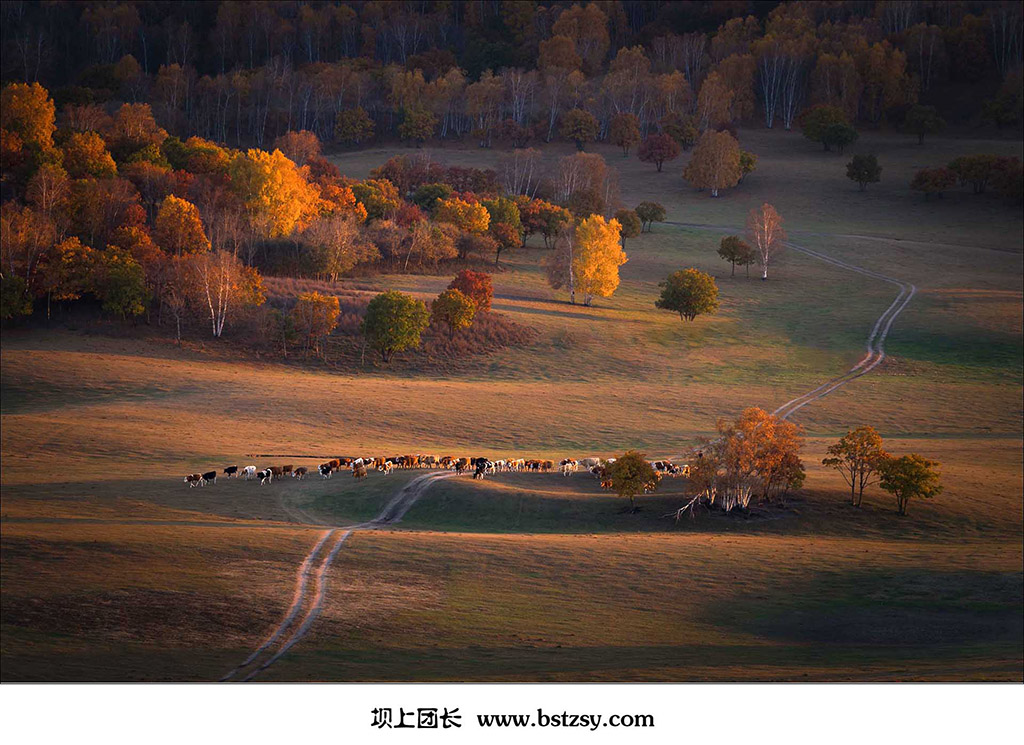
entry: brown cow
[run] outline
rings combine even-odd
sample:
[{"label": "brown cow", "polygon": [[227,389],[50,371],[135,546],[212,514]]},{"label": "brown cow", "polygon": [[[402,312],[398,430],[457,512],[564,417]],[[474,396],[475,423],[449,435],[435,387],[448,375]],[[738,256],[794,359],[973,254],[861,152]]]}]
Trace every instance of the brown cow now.
[{"label": "brown cow", "polygon": [[270,466],[266,469],[269,470],[274,477],[280,478],[284,472],[282,467],[276,466]]},{"label": "brown cow", "polygon": [[300,467],[295,469],[292,473],[292,477],[297,479],[302,480],[308,472],[308,467]]},{"label": "brown cow", "polygon": [[197,473],[187,475],[184,479],[184,482],[189,484],[190,488],[192,488],[201,483],[203,479],[202,475]]},{"label": "brown cow", "polygon": [[291,475],[294,469],[292,464],[287,464],[289,465],[282,466],[281,470],[283,475]]},{"label": "brown cow", "polygon": [[355,479],[359,479],[367,477],[367,469],[363,466],[359,466],[354,468],[352,472]]}]

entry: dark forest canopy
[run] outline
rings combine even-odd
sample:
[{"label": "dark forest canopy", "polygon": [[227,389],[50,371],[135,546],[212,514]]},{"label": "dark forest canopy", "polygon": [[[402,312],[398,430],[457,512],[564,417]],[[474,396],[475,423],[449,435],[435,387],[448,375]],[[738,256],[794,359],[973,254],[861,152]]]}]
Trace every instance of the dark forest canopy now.
[{"label": "dark forest canopy", "polygon": [[586,4],[523,1],[421,2],[6,2],[2,4],[3,81],[41,82],[58,106],[148,101],[162,126],[179,137],[193,134],[234,145],[263,143],[290,130],[308,130],[327,140],[356,144],[391,133],[419,143],[429,137],[473,136],[486,147],[499,135],[520,143],[532,137],[551,139],[567,111],[581,109],[597,117],[603,141],[616,114],[634,114],[643,134],[675,124],[671,117],[695,116],[704,124],[756,124],[790,128],[801,110],[817,103],[841,106],[855,123],[898,124],[913,103],[935,104],[950,122],[986,119],[1000,126],[1020,122],[1021,5],[1016,2],[677,2],[603,1]]}]

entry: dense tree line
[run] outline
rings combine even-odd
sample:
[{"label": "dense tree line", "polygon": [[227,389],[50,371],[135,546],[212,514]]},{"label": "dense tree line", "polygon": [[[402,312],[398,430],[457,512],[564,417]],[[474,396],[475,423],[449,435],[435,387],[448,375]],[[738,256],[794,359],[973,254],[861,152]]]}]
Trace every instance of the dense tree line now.
[{"label": "dense tree line", "polygon": [[[160,125],[178,137],[194,135],[222,143],[263,147],[285,132],[309,130],[321,140],[360,144],[375,136],[397,136],[416,144],[432,137],[472,137],[485,147],[502,140],[520,148],[531,139],[607,140],[628,151],[652,134],[671,134],[680,144],[694,143],[696,132],[737,123],[792,127],[801,111],[816,104],[838,108],[854,123],[900,123],[914,103],[934,103],[955,120],[981,116],[1001,127],[1021,121],[1022,10],[1017,2],[805,2],[773,3],[604,1],[581,4],[565,2],[227,2],[216,3],[3,3],[3,80],[41,83],[53,92],[57,107],[97,105],[108,110],[119,102],[149,103]],[[950,109],[967,100],[969,110]]]},{"label": "dense tree line", "polygon": [[[148,103],[125,103],[110,112],[96,106],[70,106],[60,113],[45,87],[13,82],[0,93],[3,200],[0,251],[3,319],[31,314],[44,300],[48,316],[52,306],[91,296],[113,315],[171,324],[179,340],[183,326],[205,323],[213,337],[221,337],[226,327],[266,298],[261,271],[334,281],[363,265],[391,271],[446,271],[445,265],[470,259],[500,262],[503,252],[521,247],[534,234],[556,249],[549,264],[553,286],[581,292],[585,303],[615,292],[619,266],[626,261],[623,243],[666,215],[656,202],[618,211],[619,220],[603,217],[618,205],[614,173],[599,155],[579,151],[542,169],[533,150],[514,153],[499,172],[439,164],[425,153],[392,157],[361,181],[344,177],[322,156],[319,138],[309,131],[291,131],[274,140],[271,149],[233,149],[196,136],[180,139],[159,126]],[[278,314],[270,336],[322,358],[340,313],[336,297],[304,292],[289,315]],[[490,306],[488,277],[464,272],[419,320],[447,327],[451,339]],[[386,362],[402,345],[379,347]]]}]

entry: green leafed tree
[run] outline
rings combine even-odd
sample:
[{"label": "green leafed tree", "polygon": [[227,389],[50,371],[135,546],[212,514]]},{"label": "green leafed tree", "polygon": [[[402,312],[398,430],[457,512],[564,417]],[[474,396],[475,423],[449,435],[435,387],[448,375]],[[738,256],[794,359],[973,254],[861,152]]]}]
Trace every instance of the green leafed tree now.
[{"label": "green leafed tree", "polygon": [[621,228],[620,235],[621,243],[624,249],[626,239],[638,236],[642,231],[642,222],[636,211],[627,209],[619,209],[615,215],[615,219],[619,221]]},{"label": "green leafed tree", "polygon": [[433,302],[431,308],[431,322],[446,326],[449,332],[449,338],[453,339],[456,331],[470,326],[476,313],[476,305],[473,300],[457,289],[446,289]]},{"label": "green leafed tree", "polygon": [[692,321],[699,315],[714,313],[719,306],[718,289],[713,277],[694,268],[673,272],[665,282],[661,283],[662,293],[655,303],[657,308],[678,313],[681,319]]},{"label": "green leafed tree", "polygon": [[656,202],[645,201],[641,203],[634,209],[642,224],[642,232],[651,232],[652,228],[653,222],[663,222],[666,218],[666,210],[662,205]]},{"label": "green leafed tree", "polygon": [[842,154],[847,146],[852,144],[857,141],[859,135],[852,125],[845,123],[836,123],[827,127],[823,136],[823,141],[826,150],[831,150],[833,147],[838,153]]},{"label": "green leafed tree", "polygon": [[359,145],[373,137],[374,129],[374,122],[362,107],[340,111],[336,116],[335,131],[335,137],[338,142],[349,145]]},{"label": "green leafed tree", "polygon": [[398,126],[398,133],[401,139],[415,142],[416,146],[419,147],[434,134],[438,121],[437,117],[431,112],[421,109],[411,109],[405,111],[402,123]]},{"label": "green leafed tree", "polygon": [[122,319],[143,314],[150,299],[150,293],[146,286],[144,270],[128,251],[115,246],[108,246],[106,250],[98,253],[93,279],[93,293],[102,303],[103,310],[119,315]]},{"label": "green leafed tree", "polygon": [[799,122],[804,136],[813,142],[822,143],[824,151],[829,151],[832,144],[828,138],[829,128],[838,125],[849,125],[847,114],[841,107],[827,104],[819,104],[805,111],[801,114]]},{"label": "green leafed tree", "polygon": [[859,184],[861,192],[865,190],[867,184],[879,182],[882,170],[875,155],[871,154],[859,154],[853,156],[852,160],[847,164],[847,169],[846,174],[849,179]]},{"label": "green leafed tree", "polygon": [[611,482],[613,491],[621,497],[629,498],[631,513],[637,510],[635,500],[636,496],[657,487],[658,480],[655,472],[643,453],[633,450],[629,450],[613,462],[607,465],[607,477]]},{"label": "green leafed tree", "polygon": [[561,135],[566,139],[574,141],[578,150],[583,151],[586,143],[595,141],[599,133],[599,121],[589,112],[580,108],[575,108],[563,114],[560,130]]},{"label": "green leafed tree", "polygon": [[748,243],[737,236],[726,236],[721,240],[717,255],[731,264],[731,276],[735,276],[736,265],[747,267],[747,275],[749,279],[749,266],[757,262],[757,253]]},{"label": "green leafed tree", "polygon": [[886,459],[880,467],[879,487],[896,497],[898,515],[905,516],[911,499],[928,499],[933,498],[942,492],[943,488],[940,482],[940,475],[937,469],[940,464],[915,454]]},{"label": "green leafed tree", "polygon": [[368,305],[365,317],[361,325],[361,330],[369,346],[380,353],[383,362],[388,363],[395,353],[420,346],[421,335],[429,323],[429,313],[424,303],[406,294],[396,291],[389,291],[380,294],[373,298]]},{"label": "green leafed tree", "polygon": [[941,132],[945,128],[946,122],[938,113],[936,107],[917,104],[913,106],[908,110],[904,120],[903,127],[904,131],[917,136],[919,144],[923,144],[925,136]]}]

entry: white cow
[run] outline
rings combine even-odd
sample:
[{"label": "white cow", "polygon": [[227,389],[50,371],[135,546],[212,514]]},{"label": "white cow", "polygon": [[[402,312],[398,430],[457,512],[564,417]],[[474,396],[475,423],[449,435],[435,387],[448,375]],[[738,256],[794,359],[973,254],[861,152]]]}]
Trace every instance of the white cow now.
[{"label": "white cow", "polygon": [[242,475],[246,481],[250,480],[256,477],[257,468],[253,465],[248,465],[240,471]]}]

